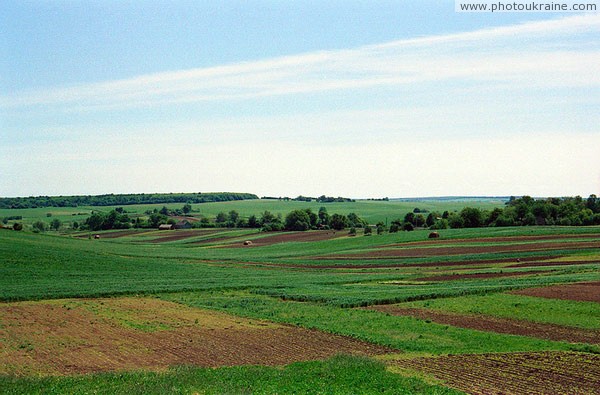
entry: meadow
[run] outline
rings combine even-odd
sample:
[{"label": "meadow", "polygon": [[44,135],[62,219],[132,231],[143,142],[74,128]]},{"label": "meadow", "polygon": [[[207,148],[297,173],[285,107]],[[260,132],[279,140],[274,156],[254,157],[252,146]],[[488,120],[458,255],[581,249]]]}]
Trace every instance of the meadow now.
[{"label": "meadow", "polygon": [[[350,237],[348,231],[262,232],[252,229],[129,230],[98,232],[100,239],[89,238],[89,232],[59,231],[36,233],[0,229],[0,362],[0,393],[417,393],[431,394],[524,392],[545,393],[597,393],[600,376],[600,227],[536,227],[441,229],[439,239],[429,239],[427,230]],[[460,210],[465,202],[431,202],[363,201],[327,204],[329,212],[356,213],[371,222],[400,217],[415,207],[435,211]],[[242,215],[285,212],[297,207],[319,209],[318,203],[259,200],[200,204],[194,214],[213,215],[235,209]],[[21,215],[25,224],[44,218],[84,218],[93,208],[71,208],[0,210],[0,216]],[[126,211],[142,213],[156,206],[125,206]],[[529,370],[518,370],[525,359],[533,361]]]}]

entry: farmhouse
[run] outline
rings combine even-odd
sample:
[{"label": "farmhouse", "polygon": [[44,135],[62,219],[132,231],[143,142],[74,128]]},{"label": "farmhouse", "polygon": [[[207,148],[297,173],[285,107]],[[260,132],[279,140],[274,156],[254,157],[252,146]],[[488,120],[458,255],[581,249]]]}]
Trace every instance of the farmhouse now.
[{"label": "farmhouse", "polygon": [[188,221],[187,221],[183,220],[185,221],[180,221],[178,222],[174,225],[175,229],[190,229],[192,228],[192,224]]}]

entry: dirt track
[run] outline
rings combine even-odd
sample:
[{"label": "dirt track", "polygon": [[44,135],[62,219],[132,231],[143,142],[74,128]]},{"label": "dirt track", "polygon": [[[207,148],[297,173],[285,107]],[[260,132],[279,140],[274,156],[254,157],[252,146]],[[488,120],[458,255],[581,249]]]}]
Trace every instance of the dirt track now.
[{"label": "dirt track", "polygon": [[546,395],[567,394],[598,394],[600,379],[600,355],[570,352],[544,351],[542,352],[482,354],[474,355],[451,355],[438,357],[418,358],[410,360],[401,360],[396,363],[398,367],[419,370],[435,376],[449,386],[475,395],[526,394]]},{"label": "dirt track", "polygon": [[489,316],[477,315],[476,316],[442,312],[431,309],[405,308],[395,305],[380,305],[367,308],[393,315],[406,316],[412,316],[424,320],[430,320],[442,324],[483,331],[488,331],[507,334],[527,336],[541,338],[549,340],[600,344],[600,331],[582,329],[550,324],[545,324],[526,321],[507,319]]},{"label": "dirt track", "polygon": [[280,365],[298,361],[327,358],[341,352],[362,355],[383,354],[391,350],[353,339],[300,328],[232,316],[217,312],[200,310],[160,300],[143,298],[120,298],[116,299],[68,300],[0,304],[0,367],[0,374],[68,374],[139,369],[160,370],[173,365],[190,364],[209,367],[251,364]]},{"label": "dirt track", "polygon": [[514,291],[511,293],[522,295],[547,298],[568,300],[581,301],[587,301],[600,303],[600,281],[596,282],[591,282],[571,284],[557,285],[545,287],[523,289],[523,290]]}]

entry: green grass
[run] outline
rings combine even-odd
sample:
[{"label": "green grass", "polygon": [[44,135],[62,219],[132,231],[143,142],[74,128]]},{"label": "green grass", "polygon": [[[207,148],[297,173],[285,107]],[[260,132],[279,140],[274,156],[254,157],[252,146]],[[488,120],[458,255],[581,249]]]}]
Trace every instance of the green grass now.
[{"label": "green grass", "polygon": [[576,301],[542,298],[502,293],[483,295],[473,295],[465,297],[449,298],[404,303],[403,306],[440,310],[465,314],[482,314],[505,318],[511,318],[543,323],[555,324],[590,329],[600,329],[600,304],[592,302],[580,302]]},{"label": "green grass", "polygon": [[348,336],[411,353],[428,353],[433,354],[503,352],[544,350],[570,350],[573,346],[567,343],[549,341],[520,336],[507,335],[490,332],[483,332],[438,324],[404,316],[394,316],[370,310],[341,308],[336,306],[303,302],[284,301],[266,296],[261,296],[239,291],[231,292],[217,291],[169,294],[161,294],[160,298],[194,307],[214,309],[245,317],[262,319],[322,330],[327,332]]},{"label": "green grass", "polygon": [[386,371],[384,364],[364,358],[340,355],[324,361],[299,362],[282,367],[246,366],[213,369],[188,367],[175,368],[162,373],[142,372],[100,374],[69,377],[26,378],[0,377],[0,392],[4,394],[88,394],[92,393],[107,394],[190,394],[194,393],[209,394],[423,394],[440,395],[461,394],[461,392],[439,386],[427,384],[421,380],[414,378],[408,378]]},{"label": "green grass", "polygon": [[[409,355],[425,355],[551,350],[582,350],[600,352],[596,345],[581,345],[453,327],[408,317],[393,316],[380,312],[349,307],[385,303],[405,302],[405,306],[433,308],[469,314],[482,314],[592,329],[600,329],[598,304],[552,300],[500,293],[510,290],[552,284],[600,280],[596,251],[565,249],[553,252],[567,259],[584,258],[591,261],[581,265],[547,267],[548,273],[537,273],[532,269],[509,269],[500,264],[470,264],[473,260],[505,258],[544,256],[547,252],[480,254],[419,258],[325,260],[319,257],[370,251],[392,244],[427,240],[428,231],[404,232],[367,237],[360,236],[306,243],[297,242],[250,248],[220,248],[217,242],[206,245],[190,243],[210,237],[233,236],[244,239],[265,236],[244,230],[224,230],[218,235],[208,236],[200,233],[192,238],[163,244],[148,243],[151,239],[169,234],[156,231],[114,239],[89,240],[84,238],[58,236],[55,232],[38,234],[0,230],[0,301],[52,299],[145,294],[195,307],[213,309],[244,317],[264,319],[349,336],[404,351]],[[440,387],[432,387],[417,379],[408,379],[386,371],[382,365],[367,359],[337,357],[328,361],[304,362],[282,367],[245,367],[210,369],[180,367],[161,373],[137,372],[49,378],[0,377],[0,393],[294,393],[381,393],[385,389],[392,393],[455,393]],[[484,237],[598,233],[599,227],[533,227],[464,229],[439,231],[445,240]],[[523,270],[532,272],[532,276],[479,279],[463,279],[441,282],[414,281],[418,278],[455,272],[462,267],[474,272]],[[285,210],[310,204],[301,202],[246,201],[197,205],[222,211],[244,207],[250,212]],[[397,202],[355,202],[371,206],[370,215],[375,218]],[[410,263],[441,263],[430,267],[414,267]],[[445,261],[461,262],[460,266],[442,266]],[[31,209],[44,216],[48,209]],[[340,265],[326,270],[317,265]],[[334,205],[327,205],[329,212],[335,212]],[[163,328],[143,327],[149,331]],[[419,208],[429,208],[419,201]],[[375,267],[383,263],[392,267]]]}]

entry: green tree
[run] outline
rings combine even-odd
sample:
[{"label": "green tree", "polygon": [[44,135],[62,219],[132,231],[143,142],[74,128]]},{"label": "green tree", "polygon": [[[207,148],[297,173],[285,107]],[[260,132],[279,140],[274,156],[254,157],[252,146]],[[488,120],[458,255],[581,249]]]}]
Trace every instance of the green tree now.
[{"label": "green tree", "polygon": [[183,213],[187,215],[188,214],[192,211],[192,206],[188,203],[186,203],[182,208]]},{"label": "green tree", "polygon": [[228,214],[228,220],[231,222],[235,223],[238,221],[239,217],[239,213],[235,210],[231,210]]},{"label": "green tree", "polygon": [[470,207],[466,207],[461,210],[460,215],[462,219],[463,225],[462,227],[469,228],[474,228],[479,227],[483,225],[483,217],[482,212],[478,208]]},{"label": "green tree", "polygon": [[50,223],[50,228],[56,231],[58,231],[62,225],[62,223],[58,218],[54,218]]},{"label": "green tree", "polygon": [[35,232],[44,232],[46,229],[46,224],[42,221],[35,221],[32,226],[34,231]]},{"label": "green tree", "polygon": [[318,216],[320,224],[325,225],[329,225],[329,221],[330,217],[327,211],[326,207],[320,207],[318,212]]},{"label": "green tree", "polygon": [[341,230],[347,227],[348,225],[348,220],[346,216],[345,215],[335,213],[335,214],[331,215],[330,220],[330,227],[336,230]]},{"label": "green tree", "polygon": [[165,206],[163,206],[159,212],[161,214],[167,216],[170,214],[169,209]]},{"label": "green tree", "polygon": [[308,214],[305,210],[294,210],[288,214],[285,219],[285,230],[301,231],[305,231],[310,229],[310,218]]},{"label": "green tree", "polygon": [[219,212],[216,216],[215,221],[218,224],[222,224],[226,222],[228,218],[227,219],[227,215],[223,212]]},{"label": "green tree", "polygon": [[365,226],[363,232],[364,235],[366,236],[370,236],[372,233],[372,228],[369,226]]},{"label": "green tree", "polygon": [[260,223],[256,215],[252,215],[248,218],[248,222],[247,223],[249,228],[258,228],[260,227]]}]

